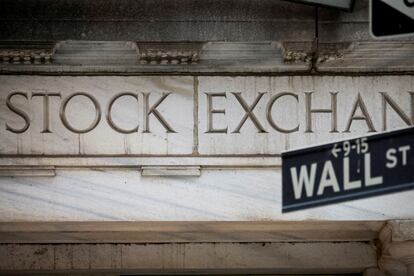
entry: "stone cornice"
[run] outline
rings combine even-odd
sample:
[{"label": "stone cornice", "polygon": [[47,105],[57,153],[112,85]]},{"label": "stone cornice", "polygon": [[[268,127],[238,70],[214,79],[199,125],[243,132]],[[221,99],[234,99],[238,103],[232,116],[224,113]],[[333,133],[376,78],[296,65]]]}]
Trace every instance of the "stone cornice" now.
[{"label": "stone cornice", "polygon": [[[192,73],[277,73],[307,72],[311,69],[309,50],[301,47],[307,43],[289,43],[285,45],[279,42],[142,42],[120,41],[63,41],[58,43],[46,53],[24,52],[19,50],[19,45],[4,52],[6,63],[0,64],[0,73],[92,73],[96,74],[103,73],[161,73],[165,74]],[[16,62],[9,62],[17,53]]]},{"label": "stone cornice", "polygon": [[0,73],[9,73],[88,74],[184,74],[188,73],[201,74],[235,74],[239,73],[266,74],[297,74],[301,73],[324,74],[414,74],[414,67],[412,61],[414,46],[414,42],[410,41],[346,42],[328,43],[284,41],[262,42],[144,42],[122,41],[62,41],[57,43],[47,42],[0,42]]},{"label": "stone cornice", "polygon": [[330,72],[328,73],[343,72],[349,73],[356,72],[374,72],[378,73],[391,72],[414,72],[414,42],[410,41],[371,41],[369,42],[335,43],[323,43],[319,45],[320,51],[318,61],[315,67],[318,72]]}]

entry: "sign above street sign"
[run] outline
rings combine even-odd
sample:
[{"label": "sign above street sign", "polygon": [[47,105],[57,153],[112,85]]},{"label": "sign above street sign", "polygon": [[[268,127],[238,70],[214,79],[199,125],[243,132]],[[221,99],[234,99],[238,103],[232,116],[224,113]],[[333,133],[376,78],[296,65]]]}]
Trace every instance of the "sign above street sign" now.
[{"label": "sign above street sign", "polygon": [[289,1],[301,3],[309,5],[312,5],[324,7],[339,9],[351,12],[354,5],[355,0],[287,0]]},{"label": "sign above street sign", "polygon": [[405,35],[414,35],[414,0],[371,0],[370,9],[370,22],[371,34],[376,38],[400,36]]},{"label": "sign above street sign", "polygon": [[324,205],[333,203],[385,194],[414,188],[414,126],[410,128],[333,143],[297,150],[290,151],[282,153],[282,184],[283,196],[282,212],[286,212]]}]

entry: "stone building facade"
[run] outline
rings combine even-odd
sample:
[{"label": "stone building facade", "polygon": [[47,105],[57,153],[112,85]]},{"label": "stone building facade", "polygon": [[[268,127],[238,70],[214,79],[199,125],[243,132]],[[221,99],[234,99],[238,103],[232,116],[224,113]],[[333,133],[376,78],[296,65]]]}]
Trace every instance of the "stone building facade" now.
[{"label": "stone building facade", "polygon": [[5,0],[0,2],[0,183],[0,274],[114,275],[196,274],[269,275],[414,275],[414,191],[407,191],[282,214],[281,153],[286,150],[412,126],[414,122],[414,41],[411,37],[376,41],[369,33],[369,0],[356,0],[352,12],[277,0],[107,0],[17,1]]}]

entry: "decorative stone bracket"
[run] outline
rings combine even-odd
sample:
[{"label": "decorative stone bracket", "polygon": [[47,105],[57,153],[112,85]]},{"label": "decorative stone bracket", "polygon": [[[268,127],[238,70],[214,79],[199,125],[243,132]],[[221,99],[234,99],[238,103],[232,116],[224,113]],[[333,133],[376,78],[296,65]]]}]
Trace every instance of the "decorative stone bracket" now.
[{"label": "decorative stone bracket", "polygon": [[51,63],[52,56],[54,52],[55,43],[51,42],[50,43],[28,44],[23,42],[19,43],[15,42],[13,43],[0,43],[0,59],[1,63],[6,64],[47,64]]},{"label": "decorative stone bracket", "polygon": [[139,51],[139,58],[141,64],[148,64],[152,65],[157,64],[169,64],[173,65],[178,64],[196,64],[199,60],[202,43],[137,43]]},{"label": "decorative stone bracket", "polygon": [[311,63],[312,59],[314,55],[313,43],[311,42],[282,42],[281,47],[283,58],[284,63],[288,64],[297,63],[307,63],[307,64]]}]

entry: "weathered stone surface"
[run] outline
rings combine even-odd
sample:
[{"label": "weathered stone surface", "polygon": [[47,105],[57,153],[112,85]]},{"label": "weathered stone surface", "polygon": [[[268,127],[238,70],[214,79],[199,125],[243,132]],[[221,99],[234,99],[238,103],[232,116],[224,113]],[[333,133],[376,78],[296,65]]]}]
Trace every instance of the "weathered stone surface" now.
[{"label": "weathered stone surface", "polygon": [[144,21],[148,20],[157,21],[181,21],[184,19],[190,21],[198,21],[207,20],[211,21],[220,20],[249,20],[256,21],[280,19],[309,20],[314,14],[314,9],[309,6],[286,2],[267,0],[186,0],[172,1],[154,0],[150,1],[140,0],[107,0],[103,1],[91,0],[86,2],[81,0],[62,1],[58,2],[51,0],[47,0],[40,2],[33,0],[18,1],[4,0],[0,14],[2,18],[11,20],[20,18],[53,20],[66,20],[70,19],[77,20],[86,20],[90,19],[99,20],[109,20],[118,19]]},{"label": "weathered stone surface", "polygon": [[[367,268],[375,266],[376,262],[375,250],[368,243],[354,242],[346,242],[344,243],[209,243],[134,244],[64,245],[39,245],[37,250],[33,245],[15,245],[10,248],[6,245],[0,245],[0,258],[5,259],[11,259],[12,265],[5,263],[0,263],[0,274],[8,274],[12,269],[16,272],[28,270],[35,272],[63,272],[70,262],[71,273],[93,271],[97,272],[142,273],[155,272],[159,273],[212,272],[233,272],[234,274],[249,271],[267,273],[310,273],[315,274],[324,273],[361,273]],[[82,263],[78,262],[80,255],[83,259]]]},{"label": "weathered stone surface", "polygon": [[280,169],[219,169],[203,169],[200,177],[144,177],[135,169],[128,170],[112,169],[96,169],[56,170],[57,177],[0,177],[0,221],[7,221],[250,221],[273,220],[378,220],[411,218],[414,211],[412,201],[414,191],[409,191],[300,211],[285,214],[281,214],[282,185]]},{"label": "weathered stone surface", "polygon": [[[318,38],[320,42],[367,41],[376,41],[370,34],[369,17],[369,0],[356,0],[353,11],[352,13],[344,12],[332,9],[319,9],[318,24]],[[413,37],[406,37],[404,38],[398,38],[398,40],[413,40]]]},{"label": "weathered stone surface", "polygon": [[318,17],[318,25],[319,37],[320,42],[359,41],[373,40],[369,32],[369,0],[356,0],[352,13],[329,9],[320,9]]},{"label": "weathered stone surface", "polygon": [[375,42],[354,42],[350,44],[346,44],[344,48],[333,51],[322,51],[315,66],[316,70],[321,73],[331,73],[348,72],[356,74],[369,72],[372,73],[395,73],[399,72],[403,73],[414,72],[414,43],[405,41],[377,41]]},{"label": "weathered stone surface", "polygon": [[266,221],[145,221],[119,221],[63,222],[59,221],[49,222],[12,222],[0,222],[0,243],[46,244],[81,243],[103,244],[108,243],[174,243],[197,242],[254,242],[259,240],[263,242],[333,242],[350,241],[369,242],[378,238],[379,231],[383,228],[386,223],[381,221]]},{"label": "weathered stone surface", "polygon": [[38,65],[41,64],[50,64],[51,60],[51,56],[53,55],[55,43],[49,42],[35,42],[27,43],[7,41],[2,41],[0,44],[0,62],[4,64],[9,64],[18,65],[25,64],[23,65],[34,64]]},{"label": "weathered stone surface", "polygon": [[88,40],[119,40],[142,41],[250,41],[259,40],[266,41],[279,39],[296,40],[312,40],[314,32],[314,8],[294,3],[268,0],[263,1],[251,0],[233,0],[221,1],[217,0],[153,1],[110,0],[104,1],[53,1],[49,0],[40,2],[36,1],[2,1],[0,29],[4,30],[0,34],[0,40],[52,40],[56,41],[69,39]]},{"label": "weathered stone surface", "polygon": [[379,265],[383,271],[387,272],[387,275],[397,276],[414,275],[414,250],[413,227],[413,220],[409,219],[405,220],[390,220],[382,229],[379,235],[381,243],[381,254],[379,257]]},{"label": "weathered stone surface", "polygon": [[293,42],[285,43],[264,41],[260,42],[147,42],[121,41],[62,41],[51,45],[50,53],[46,56],[38,56],[37,52],[32,52],[39,46],[34,43],[12,43],[0,42],[0,73],[20,73],[91,74],[95,75],[104,74],[140,74],[216,73],[266,73],[309,72],[311,68],[311,42]]},{"label": "weathered stone surface", "polygon": [[389,226],[393,227],[392,228],[392,237],[391,237],[393,241],[398,241],[402,242],[407,241],[414,241],[414,220],[394,220],[389,222]]}]

